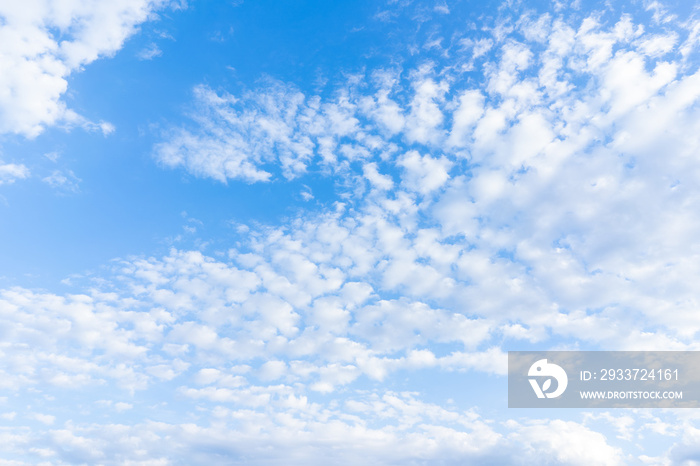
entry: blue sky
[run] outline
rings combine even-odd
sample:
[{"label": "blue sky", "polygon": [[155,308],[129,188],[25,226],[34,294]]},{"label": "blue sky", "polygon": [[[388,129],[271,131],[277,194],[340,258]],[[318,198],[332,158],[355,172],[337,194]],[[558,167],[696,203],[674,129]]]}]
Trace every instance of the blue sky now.
[{"label": "blue sky", "polygon": [[700,462],[698,415],[690,410],[508,410],[505,373],[507,351],[532,349],[697,350],[700,169],[700,18],[693,2],[508,2],[482,5],[471,2],[338,2],[114,0],[110,2],[62,0],[0,1],[0,462],[7,464],[693,464]]}]

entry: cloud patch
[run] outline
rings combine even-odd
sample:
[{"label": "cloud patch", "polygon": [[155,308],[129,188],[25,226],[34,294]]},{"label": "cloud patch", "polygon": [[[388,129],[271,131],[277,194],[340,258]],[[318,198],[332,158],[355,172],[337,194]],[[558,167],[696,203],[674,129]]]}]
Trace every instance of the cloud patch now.
[{"label": "cloud patch", "polygon": [[0,67],[3,71],[0,81],[0,133],[15,133],[34,138],[47,127],[60,123],[75,124],[89,127],[93,125],[68,108],[62,98],[68,89],[67,76],[99,58],[112,55],[120,49],[127,38],[135,32],[138,25],[152,18],[155,11],[169,4],[169,0],[121,0],[109,2],[90,1],[84,2],[61,1],[49,2],[33,1],[30,5],[6,2],[0,6]]}]

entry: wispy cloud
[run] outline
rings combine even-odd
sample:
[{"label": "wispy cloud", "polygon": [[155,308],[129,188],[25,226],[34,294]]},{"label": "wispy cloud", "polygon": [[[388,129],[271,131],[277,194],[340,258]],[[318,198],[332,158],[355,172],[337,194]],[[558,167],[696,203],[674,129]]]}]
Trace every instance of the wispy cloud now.
[{"label": "wispy cloud", "polygon": [[151,60],[157,57],[162,55],[162,51],[156,43],[151,43],[143,49],[139,53],[138,51],[137,57],[141,60]]},{"label": "wispy cloud", "polygon": [[0,185],[5,184],[10,184],[14,183],[18,179],[23,179],[27,178],[30,174],[29,169],[25,165],[21,164],[4,164],[0,163]]},{"label": "wispy cloud", "polygon": [[69,192],[76,193],[80,191],[79,185],[81,181],[71,170],[54,170],[51,175],[43,178],[42,181],[53,188],[62,192]]}]

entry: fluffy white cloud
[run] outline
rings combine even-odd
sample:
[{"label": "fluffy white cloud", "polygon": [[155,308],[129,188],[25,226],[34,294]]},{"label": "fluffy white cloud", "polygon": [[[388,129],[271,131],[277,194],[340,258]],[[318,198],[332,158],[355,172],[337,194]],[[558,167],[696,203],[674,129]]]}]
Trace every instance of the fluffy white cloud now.
[{"label": "fluffy white cloud", "polygon": [[547,422],[532,422],[526,425],[520,425],[513,421],[508,422],[509,426],[515,431],[510,435],[520,443],[527,445],[525,455],[532,457],[541,456],[551,459],[545,460],[545,464],[587,465],[591,464],[608,465],[617,465],[624,464],[622,451],[609,445],[605,436],[578,423],[559,420],[554,420]]},{"label": "fluffy white cloud", "polygon": [[404,182],[409,189],[414,190],[422,194],[427,194],[443,186],[449,178],[448,171],[452,164],[450,161],[444,158],[437,159],[428,155],[422,156],[415,151],[411,151],[401,156],[397,161],[397,165],[401,167],[405,170]]},{"label": "fluffy white cloud", "polygon": [[151,18],[154,11],[168,4],[170,0],[123,0],[104,2],[95,0],[85,1],[63,0],[30,0],[26,2],[0,1],[0,67],[3,71],[0,77],[0,133],[17,133],[32,137],[36,136],[47,126],[62,122],[96,127],[108,133],[111,128],[108,124],[94,125],[70,110],[61,99],[67,90],[67,76],[101,57],[112,55],[121,48],[126,38],[135,32],[139,24]]},{"label": "fluffy white cloud", "polygon": [[365,158],[368,154],[367,144],[358,143],[339,145],[339,139],[358,134],[357,119],[353,116],[356,105],[343,96],[332,102],[322,103],[318,97],[308,98],[295,87],[274,82],[262,93],[248,93],[240,99],[226,93],[219,94],[209,88],[200,86],[194,90],[199,112],[195,117],[197,127],[191,130],[183,128],[174,130],[169,140],[156,148],[156,158],[167,166],[173,167],[182,166],[195,175],[213,178],[223,182],[229,179],[239,179],[249,182],[269,181],[273,175],[268,170],[278,166],[286,178],[291,179],[303,175],[316,153],[316,147],[328,163],[335,164],[337,157],[335,151],[343,152],[350,160]]},{"label": "fluffy white cloud", "polygon": [[475,463],[530,464],[538,459],[545,464],[578,465],[588,460],[601,464],[622,464],[620,452],[608,444],[605,437],[576,422],[552,421],[534,421],[524,425],[512,422],[501,426],[471,410],[461,411],[422,401],[413,394],[392,392],[368,393],[349,398],[341,405],[323,405],[292,393],[287,389],[275,389],[259,400],[249,399],[256,406],[240,407],[230,397],[234,392],[221,390],[215,397],[217,404],[199,406],[199,416],[206,416],[211,422],[192,421],[184,423],[146,421],[130,424],[116,422],[105,424],[69,422],[62,426],[47,426],[45,431],[4,428],[0,433],[6,451],[26,460],[17,464],[30,464],[31,459],[46,458],[57,464],[96,462],[104,464],[171,464],[175,462],[222,464],[242,456],[256,464],[277,464],[287,462],[321,465],[330,462],[337,464],[454,464]]}]

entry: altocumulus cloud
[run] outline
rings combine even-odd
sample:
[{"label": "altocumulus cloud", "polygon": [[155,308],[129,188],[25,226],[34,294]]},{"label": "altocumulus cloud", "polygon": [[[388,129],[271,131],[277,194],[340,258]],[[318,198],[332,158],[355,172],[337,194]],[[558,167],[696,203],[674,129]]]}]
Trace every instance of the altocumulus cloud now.
[{"label": "altocumulus cloud", "polygon": [[[239,96],[201,84],[196,86],[191,123],[170,128],[153,154],[162,165],[221,182],[278,183],[314,175],[342,179],[341,195],[328,210],[300,215],[281,225],[250,225],[222,255],[174,249],[166,256],[117,260],[99,281],[69,296],[14,287],[0,292],[0,388],[31,400],[34,389],[53,398],[28,402],[27,412],[17,413],[0,397],[0,408],[14,424],[0,429],[0,439],[11,458],[69,464],[281,464],[466,464],[575,464],[680,463],[697,458],[697,415],[672,413],[634,413],[627,417],[581,415],[577,420],[517,419],[482,411],[476,389],[470,403],[428,401],[420,386],[395,390],[404,375],[443,377],[458,374],[484,384],[505,373],[505,350],[523,343],[611,349],[697,349],[698,222],[700,77],[695,60],[700,22],[671,17],[653,3],[646,28],[628,14],[605,20],[572,12],[504,18],[448,42],[431,41],[442,53],[417,65],[365,71],[338,85],[330,95],[307,95],[292,84],[272,80]],[[134,3],[110,41],[88,53],[67,47],[50,79],[57,85],[25,119],[5,123],[5,130],[33,135],[65,114],[60,102],[67,71],[119,47],[126,34],[158,4]],[[667,452],[648,454],[637,446],[651,436],[666,442]],[[5,164],[8,180],[28,176],[22,166]],[[76,414],[59,409],[63,400],[76,406]],[[33,64],[35,55],[12,52]],[[80,410],[104,415],[87,417]]]},{"label": "altocumulus cloud", "polygon": [[[337,88],[331,97],[307,96],[293,86],[277,82],[238,97],[200,86],[195,89],[197,111],[190,126],[172,129],[171,139],[156,147],[156,157],[167,166],[182,167],[197,176],[253,182],[300,176],[308,170],[346,178],[353,182],[353,208],[318,220],[321,226],[333,221],[348,243],[327,246],[326,252],[357,243],[362,257],[348,257],[349,270],[373,276],[382,287],[425,298],[437,299],[454,311],[458,300],[468,315],[502,318],[538,329],[544,325],[559,334],[631,348],[658,342],[662,347],[690,345],[698,328],[693,283],[699,272],[693,246],[699,227],[696,215],[698,165],[694,155],[698,147],[700,75],[689,59],[697,44],[694,23],[677,24],[656,14],[665,27],[646,30],[626,15],[603,25],[596,14],[573,22],[561,17],[525,16],[516,21],[502,21],[479,42],[459,40],[452,60],[445,63],[430,61],[412,70],[377,70]],[[315,230],[314,220],[306,218],[288,232],[295,239]],[[476,84],[456,70],[480,70]],[[494,54],[485,57],[480,50],[486,40]],[[673,309],[674,321],[663,318]]]}]

